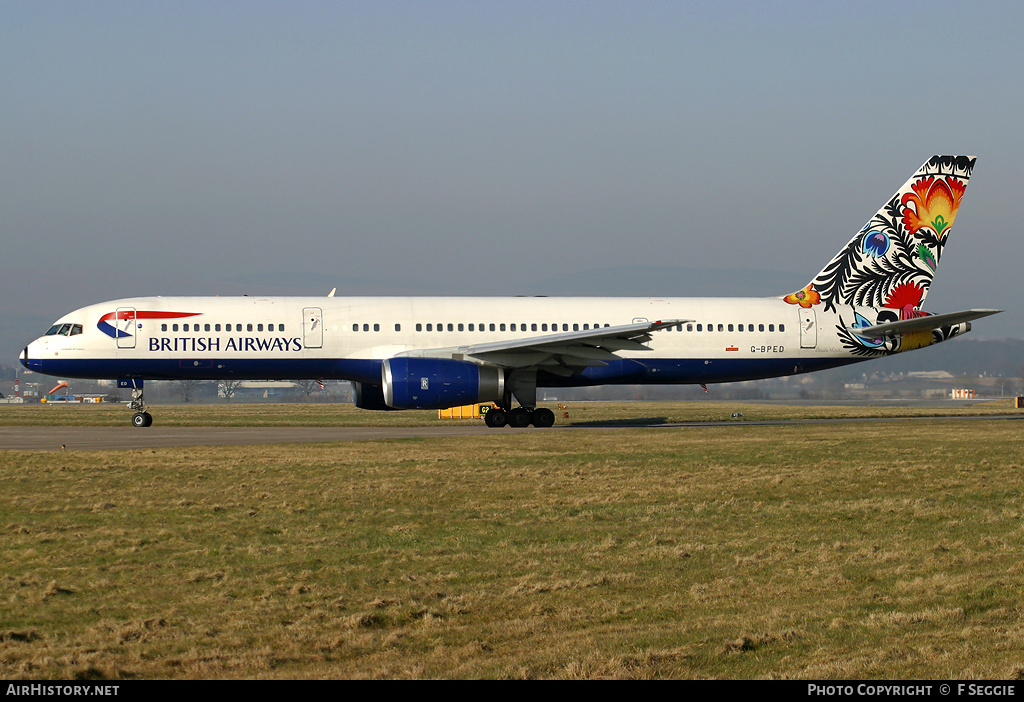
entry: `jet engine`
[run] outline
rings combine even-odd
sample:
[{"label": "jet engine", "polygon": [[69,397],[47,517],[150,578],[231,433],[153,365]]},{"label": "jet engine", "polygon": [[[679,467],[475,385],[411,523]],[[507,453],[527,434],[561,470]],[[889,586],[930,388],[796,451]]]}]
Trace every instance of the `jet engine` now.
[{"label": "jet engine", "polygon": [[354,403],[357,408],[369,410],[386,411],[393,411],[395,408],[388,406],[384,401],[383,388],[379,385],[372,385],[359,382],[353,382],[355,401]]},{"label": "jet engine", "polygon": [[441,409],[480,402],[499,401],[504,397],[504,370],[495,366],[479,365],[471,362],[446,359],[403,357],[395,357],[383,361],[382,376],[384,402],[390,407],[398,409]]}]

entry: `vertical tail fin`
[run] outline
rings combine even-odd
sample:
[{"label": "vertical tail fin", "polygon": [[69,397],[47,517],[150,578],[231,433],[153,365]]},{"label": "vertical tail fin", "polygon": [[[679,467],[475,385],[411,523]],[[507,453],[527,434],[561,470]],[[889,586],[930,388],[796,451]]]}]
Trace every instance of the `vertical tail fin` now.
[{"label": "vertical tail fin", "polygon": [[902,310],[917,309],[923,304],[977,158],[970,156],[937,156],[929,159],[804,289],[783,297],[787,302],[807,307],[822,303],[827,311],[841,305],[896,308]]}]

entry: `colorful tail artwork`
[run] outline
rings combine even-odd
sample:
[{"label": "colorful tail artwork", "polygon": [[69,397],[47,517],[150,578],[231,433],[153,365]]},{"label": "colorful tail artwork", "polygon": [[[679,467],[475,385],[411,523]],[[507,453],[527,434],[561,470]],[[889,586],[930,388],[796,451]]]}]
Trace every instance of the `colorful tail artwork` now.
[{"label": "colorful tail artwork", "polygon": [[917,316],[926,296],[975,164],[976,156],[935,156],[929,159],[805,288],[784,297],[787,302],[805,307],[823,304],[826,311],[835,311],[838,305],[860,306],[898,310],[901,320]]}]

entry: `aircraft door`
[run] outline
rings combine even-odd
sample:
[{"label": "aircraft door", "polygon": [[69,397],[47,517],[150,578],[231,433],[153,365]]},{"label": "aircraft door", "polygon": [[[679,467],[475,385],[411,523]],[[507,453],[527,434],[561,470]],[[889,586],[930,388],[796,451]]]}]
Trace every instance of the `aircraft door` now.
[{"label": "aircraft door", "polygon": [[116,309],[114,323],[117,348],[124,349],[134,349],[136,346],[136,308],[132,307],[120,307]]},{"label": "aircraft door", "polygon": [[800,332],[801,348],[815,348],[817,339],[816,316],[813,308],[804,308],[800,307]]},{"label": "aircraft door", "polygon": [[303,344],[305,348],[322,348],[323,344],[323,330],[322,309],[318,307],[308,307],[303,309]]}]

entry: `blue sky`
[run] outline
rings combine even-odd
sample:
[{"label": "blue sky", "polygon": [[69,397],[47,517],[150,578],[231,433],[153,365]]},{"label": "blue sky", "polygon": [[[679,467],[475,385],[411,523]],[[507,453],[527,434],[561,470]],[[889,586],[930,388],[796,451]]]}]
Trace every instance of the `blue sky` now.
[{"label": "blue sky", "polygon": [[144,294],[324,294],[336,284],[343,293],[618,294],[587,272],[623,267],[658,267],[648,294],[705,294],[664,269],[745,270],[737,294],[749,294],[761,270],[767,282],[791,275],[791,289],[763,289],[781,295],[803,286],[923,161],[935,153],[974,154],[980,158],[926,307],[934,311],[996,306],[1009,311],[974,325],[977,336],[1024,337],[1024,315],[1018,306],[1022,245],[1015,209],[1024,191],[1021,127],[1024,6],[1018,3],[648,2],[375,2],[145,2],[0,2],[0,204],[4,264],[0,279],[0,353],[9,354],[60,315],[81,304]]}]

